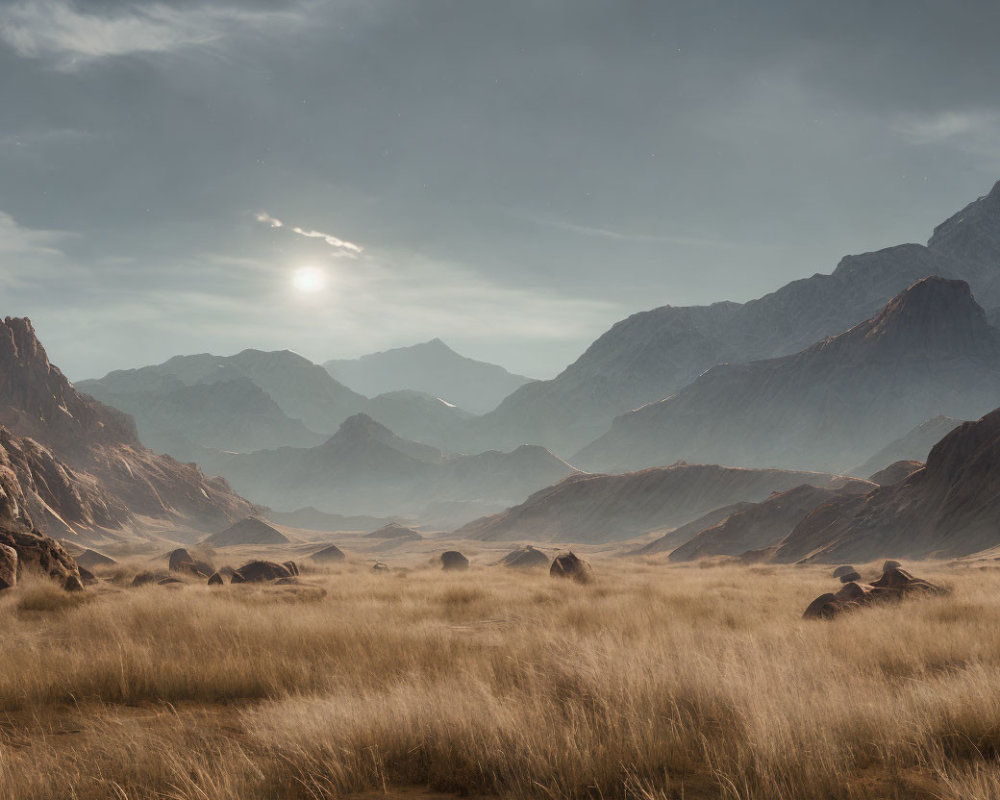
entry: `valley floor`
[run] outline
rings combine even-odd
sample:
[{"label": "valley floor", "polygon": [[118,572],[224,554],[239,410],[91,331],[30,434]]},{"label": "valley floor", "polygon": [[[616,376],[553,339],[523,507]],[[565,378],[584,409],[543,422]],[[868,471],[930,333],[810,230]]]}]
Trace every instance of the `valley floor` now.
[{"label": "valley floor", "polygon": [[272,798],[496,796],[518,798],[797,798],[994,798],[1000,794],[1000,569],[990,564],[912,564],[914,574],[953,587],[952,595],[855,612],[827,622],[799,619],[810,600],[836,586],[828,567],[681,567],[609,558],[595,562],[595,582],[579,585],[488,566],[450,575],[426,566],[377,576],[361,565],[304,574],[298,586],[200,586],[120,588],[112,582],[73,596],[34,580],[0,596],[0,797],[9,800],[74,798],[245,800]]}]

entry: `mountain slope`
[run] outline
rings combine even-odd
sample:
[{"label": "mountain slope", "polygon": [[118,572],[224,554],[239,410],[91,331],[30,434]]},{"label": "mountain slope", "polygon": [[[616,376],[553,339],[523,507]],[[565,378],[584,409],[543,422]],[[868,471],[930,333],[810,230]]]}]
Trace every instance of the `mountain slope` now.
[{"label": "mountain slope", "polygon": [[219,454],[212,465],[238,489],[256,501],[282,511],[308,506],[332,513],[413,516],[438,503],[469,503],[464,520],[478,515],[483,504],[494,507],[518,501],[529,493],[571,474],[575,469],[542,448],[526,446],[509,453],[490,452],[465,456],[447,456],[433,447],[401,438],[367,415],[359,414],[346,420],[336,434],[323,444],[312,448],[283,448],[246,454]]},{"label": "mountain slope", "polygon": [[1000,546],[1000,409],[975,422],[965,422],[932,447],[925,466],[898,484],[882,487],[865,496],[839,500],[819,506],[789,534],[775,554],[775,560],[787,562],[805,559],[827,562],[897,557],[961,556]]},{"label": "mountain slope", "polygon": [[606,431],[615,416],[674,394],[716,364],[745,362],[788,355],[870,318],[894,296],[919,279],[932,275],[967,280],[981,303],[992,310],[1000,303],[1000,182],[988,193],[936,228],[927,246],[908,244],[842,259],[832,274],[817,274],[791,283],[759,299],[742,304],[725,302],[696,307],[663,307],[634,315],[616,324],[554,380],[528,384],[510,395],[496,410],[473,422],[471,440],[479,447],[509,447],[525,441],[536,442],[561,453],[571,453]]},{"label": "mountain slope", "polygon": [[3,436],[4,462],[18,477],[25,500],[39,529],[60,535],[134,530],[140,515],[193,527],[214,527],[249,513],[252,506],[233,492],[223,479],[205,477],[198,469],[141,447],[130,417],[78,392],[59,370],[51,364],[28,319],[6,318],[0,326],[0,421],[7,428]]},{"label": "mountain slope", "polygon": [[610,431],[576,455],[573,461],[591,469],[626,470],[683,459],[748,466],[779,465],[790,468],[844,471],[870,454],[873,444],[890,441],[936,413],[973,419],[993,407],[1000,396],[1000,341],[964,282],[929,277],[910,286],[871,319],[792,356],[740,365],[721,365],[710,370],[676,395],[617,418]]},{"label": "mountain slope", "polygon": [[850,474],[860,477],[869,476],[899,461],[924,461],[931,448],[949,432],[962,424],[962,420],[938,415],[923,422],[903,435],[883,447],[864,463],[848,471]]},{"label": "mountain slope", "polygon": [[674,465],[618,475],[577,474],[537,492],[520,505],[501,513],[474,521],[456,531],[456,536],[492,541],[525,539],[582,543],[616,541],[654,530],[682,525],[708,512],[733,503],[762,500],[773,492],[786,490],[805,483],[824,487],[844,479],[826,474],[767,469],[759,470],[679,463]]},{"label": "mountain slope", "polygon": [[413,390],[439,398],[474,413],[480,414],[492,410],[502,399],[521,386],[531,382],[530,378],[510,373],[502,367],[460,356],[438,338],[428,342],[367,355],[353,360],[330,360],[323,365],[335,379],[363,395],[372,396],[402,390]]}]

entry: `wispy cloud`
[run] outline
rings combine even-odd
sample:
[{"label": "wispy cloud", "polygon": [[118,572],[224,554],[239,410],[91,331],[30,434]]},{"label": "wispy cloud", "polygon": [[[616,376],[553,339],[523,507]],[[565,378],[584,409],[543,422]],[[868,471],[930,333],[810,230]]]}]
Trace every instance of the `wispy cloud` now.
[{"label": "wispy cloud", "polygon": [[925,116],[910,115],[897,118],[892,125],[892,130],[910,144],[921,146],[943,146],[978,157],[984,157],[1000,162],[1000,112],[989,110],[971,110],[967,111],[948,111]]},{"label": "wispy cloud", "polygon": [[25,58],[52,58],[60,69],[73,69],[85,63],[105,58],[142,53],[164,53],[190,47],[206,46],[249,29],[270,28],[279,23],[297,24],[305,21],[305,14],[298,10],[250,10],[234,5],[199,5],[175,7],[163,2],[129,4],[124,8],[107,12],[84,10],[86,6],[63,0],[20,0],[0,9],[0,39]]},{"label": "wispy cloud", "polygon": [[12,216],[0,210],[0,255],[31,255],[62,256],[62,251],[57,245],[72,234],[68,232],[60,231],[32,229],[19,225]]},{"label": "wispy cloud", "polygon": [[361,246],[328,233],[316,230],[309,230],[296,226],[287,226],[283,221],[272,216],[266,212],[257,212],[254,216],[257,221],[271,228],[278,229],[285,228],[297,235],[309,238],[321,239],[341,255],[355,257],[361,254],[364,250]]}]

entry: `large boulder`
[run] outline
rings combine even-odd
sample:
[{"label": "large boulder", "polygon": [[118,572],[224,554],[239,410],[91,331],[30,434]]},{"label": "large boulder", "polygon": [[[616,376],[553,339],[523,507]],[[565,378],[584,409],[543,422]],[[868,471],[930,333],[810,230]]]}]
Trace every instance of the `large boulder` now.
[{"label": "large boulder", "polygon": [[592,571],[589,564],[571,552],[556,556],[550,567],[550,577],[568,578],[583,583],[589,582],[592,578]]},{"label": "large boulder", "polygon": [[520,569],[525,569],[542,568],[549,565],[549,558],[544,552],[529,545],[507,554],[501,561],[501,564],[506,567]]},{"label": "large boulder", "polygon": [[209,578],[207,584],[208,586],[224,585],[224,580],[222,576],[219,572],[214,572]]},{"label": "large boulder", "polygon": [[5,545],[16,551],[18,559],[17,566],[19,575],[26,569],[31,569],[45,574],[61,583],[71,576],[79,576],[76,562],[63,546],[53,539],[31,530],[0,529],[0,545]]},{"label": "large boulder", "polygon": [[12,547],[4,544],[0,544],[0,590],[12,588],[17,584],[18,563],[18,555],[16,550]]},{"label": "large boulder", "polygon": [[841,565],[834,569],[833,573],[833,577],[840,579],[846,575],[856,573],[856,569],[852,566],[848,565]]},{"label": "large boulder", "polygon": [[189,574],[198,577],[208,577],[215,571],[214,567],[209,563],[198,559],[194,556],[185,548],[179,548],[169,553],[168,567],[171,572],[179,572]]},{"label": "large boulder", "polygon": [[[268,561],[256,560],[247,563],[234,572],[231,583],[276,581],[281,579],[294,577],[297,573],[292,571],[288,565]],[[289,562],[293,567],[294,562]]]},{"label": "large boulder", "polygon": [[456,571],[467,570],[470,564],[469,560],[464,555],[457,551],[445,551],[440,558],[443,569],[449,571]]}]

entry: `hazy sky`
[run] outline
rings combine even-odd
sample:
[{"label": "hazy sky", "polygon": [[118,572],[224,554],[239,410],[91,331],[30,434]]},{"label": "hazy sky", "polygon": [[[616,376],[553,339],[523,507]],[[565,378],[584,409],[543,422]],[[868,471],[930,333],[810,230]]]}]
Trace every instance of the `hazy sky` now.
[{"label": "hazy sky", "polygon": [[1000,4],[993,0],[786,1],[362,0],[132,2],[0,1],[0,314],[31,315],[53,359],[77,380],[186,353],[292,348],[317,361],[441,337],[461,352],[544,378],[558,372],[616,319],[659,305],[750,299],[798,277],[832,270],[841,255],[929,237],[932,226],[989,189],[1000,176]]}]

